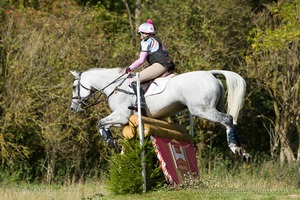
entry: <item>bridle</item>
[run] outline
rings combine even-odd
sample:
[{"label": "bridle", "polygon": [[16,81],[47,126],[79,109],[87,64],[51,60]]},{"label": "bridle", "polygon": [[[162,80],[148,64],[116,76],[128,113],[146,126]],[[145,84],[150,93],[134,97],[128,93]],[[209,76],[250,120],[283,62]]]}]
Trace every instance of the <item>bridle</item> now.
[{"label": "bridle", "polygon": [[[77,86],[77,96],[73,97],[72,96],[72,102],[75,104],[81,105],[81,107],[83,107],[86,109],[96,105],[102,102],[106,102],[116,91],[121,91],[128,94],[134,94],[124,90],[118,88],[125,82],[125,80],[130,76],[132,76],[130,74],[122,80],[112,91],[107,97],[105,101],[101,101],[100,97],[101,99],[102,94],[104,94],[104,90],[111,85],[121,80],[121,78],[127,73],[124,73],[117,78],[113,81],[100,90],[98,90],[92,87],[91,89],[84,86],[81,82],[81,74],[83,73],[79,73],[78,77],[73,81],[78,80]],[[90,93],[89,95],[85,97],[81,97],[80,94],[80,89],[81,87],[86,90],[90,91]],[[94,96],[94,102],[89,105],[88,106],[88,101],[92,95]],[[97,90],[100,94],[96,96],[97,95],[93,95],[96,91],[97,92]],[[80,102],[74,102],[73,100],[77,100]]]},{"label": "bridle", "polygon": [[[78,80],[77,87],[76,85],[77,89],[77,95],[76,97],[72,97],[72,101],[75,104],[81,105],[85,107],[86,105],[87,107],[87,102],[91,95],[94,91],[94,89],[90,89],[84,86],[81,82],[81,72],[78,76],[78,77],[77,79],[76,77],[74,81]],[[89,90],[90,92],[90,94],[86,97],[82,98],[80,95],[80,89],[81,87],[86,90]],[[74,102],[73,100],[77,100],[80,102]]]}]

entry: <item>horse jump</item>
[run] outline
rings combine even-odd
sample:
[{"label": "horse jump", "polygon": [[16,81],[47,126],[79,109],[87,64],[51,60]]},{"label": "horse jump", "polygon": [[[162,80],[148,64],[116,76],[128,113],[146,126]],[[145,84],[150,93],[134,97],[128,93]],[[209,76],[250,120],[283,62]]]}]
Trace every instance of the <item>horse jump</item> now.
[{"label": "horse jump", "polygon": [[[163,173],[168,183],[174,186],[178,185],[184,180],[186,175],[191,176],[197,176],[199,172],[198,171],[196,156],[194,148],[194,139],[191,135],[187,134],[184,126],[173,124],[168,123],[168,122],[146,117],[142,117],[142,121],[144,129],[144,135],[151,139],[158,160]],[[139,126],[138,117],[137,115],[132,115],[129,119],[129,125],[124,127],[123,131],[123,135],[125,139],[129,139],[134,137],[137,132],[137,126]]]}]

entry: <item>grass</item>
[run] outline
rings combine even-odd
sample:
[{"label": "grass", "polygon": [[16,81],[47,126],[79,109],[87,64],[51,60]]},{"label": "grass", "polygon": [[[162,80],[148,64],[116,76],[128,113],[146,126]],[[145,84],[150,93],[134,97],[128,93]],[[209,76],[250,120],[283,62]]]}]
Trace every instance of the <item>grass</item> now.
[{"label": "grass", "polygon": [[240,165],[239,163],[231,164],[231,162],[224,160],[218,160],[219,158],[215,156],[211,165],[211,170],[208,171],[206,167],[207,163],[203,163],[199,166],[200,170],[200,178],[192,179],[188,179],[184,182],[176,189],[165,186],[155,191],[149,191],[143,194],[135,194],[117,195],[112,193],[105,185],[102,181],[88,181],[84,183],[77,183],[62,185],[31,184],[19,183],[21,184],[11,183],[0,183],[0,196],[1,200],[19,200],[23,199],[38,200],[106,200],[137,200],[141,199],[146,200],[175,200],[224,199],[268,199],[272,200],[293,199],[300,199],[300,163],[283,166],[275,162],[256,162],[251,166]]},{"label": "grass", "polygon": [[183,200],[190,199],[188,200],[209,199],[281,199],[300,199],[300,190],[283,188],[274,189],[254,188],[256,189],[244,188],[211,188],[197,189],[171,190],[163,190],[147,192],[144,194],[118,195],[114,195],[109,193],[104,186],[104,184],[98,183],[88,183],[84,184],[76,184],[69,186],[29,185],[21,184],[23,185],[9,186],[5,186],[0,189],[1,200],[19,200],[23,199],[38,200],[48,200],[52,199],[59,200],[95,200],[99,199],[104,200],[137,200],[141,199],[146,200]]},{"label": "grass", "polygon": [[1,200],[19,200],[23,199],[38,200],[125,200],[179,200],[224,199],[268,199],[272,200],[293,199],[300,199],[300,189],[297,176],[297,171],[293,170],[293,176],[289,176],[288,173],[280,174],[272,173],[279,170],[274,166],[267,170],[260,166],[260,168],[251,170],[252,173],[246,173],[250,169],[242,170],[237,173],[237,169],[222,173],[213,171],[209,174],[203,174],[200,178],[194,179],[189,179],[176,189],[165,186],[156,191],[149,191],[143,194],[137,194],[117,195],[113,194],[105,187],[105,183],[88,181],[85,183],[79,183],[67,185],[23,184],[12,184],[2,185],[0,189],[0,194]]},{"label": "grass", "polygon": [[102,199],[107,199],[124,200],[128,199],[133,200],[143,199],[144,200],[158,200],[156,199],[163,200],[183,200],[190,199],[188,200],[211,199],[264,199],[262,198],[269,199],[288,199],[294,197],[300,198],[300,191],[275,190],[252,190],[230,189],[206,189],[204,190],[187,190],[179,191],[157,192],[152,192],[144,194],[137,195],[117,196],[108,196]]},{"label": "grass", "polygon": [[110,193],[104,188],[104,184],[92,182],[88,183],[82,184],[75,184],[66,186],[50,185],[45,185],[41,184],[37,185],[29,184],[23,184],[3,186],[0,190],[1,200],[19,200],[23,199],[38,200],[46,200],[51,199],[60,200],[71,200],[84,199],[88,199],[98,194],[105,195],[106,197]]}]

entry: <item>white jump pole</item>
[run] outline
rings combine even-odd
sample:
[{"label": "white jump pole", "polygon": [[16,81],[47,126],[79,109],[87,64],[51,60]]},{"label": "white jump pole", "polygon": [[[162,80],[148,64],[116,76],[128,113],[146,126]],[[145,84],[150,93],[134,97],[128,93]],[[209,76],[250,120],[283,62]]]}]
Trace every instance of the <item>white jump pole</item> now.
[{"label": "white jump pole", "polygon": [[146,190],[146,176],[145,159],[145,150],[143,144],[144,146],[144,130],[142,122],[141,105],[141,100],[140,95],[141,97],[140,90],[140,74],[138,73],[136,74],[137,78],[137,96],[138,112],[138,116],[139,116],[138,120],[139,126],[139,130],[140,144],[141,148],[143,148],[141,156],[142,173],[143,181],[143,191],[145,194]]}]

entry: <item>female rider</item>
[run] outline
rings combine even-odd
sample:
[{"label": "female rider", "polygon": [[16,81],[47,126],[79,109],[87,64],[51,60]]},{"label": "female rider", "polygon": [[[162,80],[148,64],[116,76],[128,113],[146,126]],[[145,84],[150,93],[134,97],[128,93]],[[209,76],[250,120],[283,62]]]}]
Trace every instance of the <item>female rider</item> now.
[{"label": "female rider", "polygon": [[[166,74],[170,74],[174,72],[175,66],[171,59],[167,50],[164,44],[159,38],[155,36],[155,30],[152,22],[149,18],[145,23],[141,24],[138,29],[138,34],[140,35],[141,43],[141,49],[139,58],[128,67],[126,68],[125,73],[129,73],[133,70],[143,65],[146,60],[149,64],[149,66],[140,72],[140,82],[143,83],[156,78],[162,75]],[[136,83],[137,81],[133,81],[131,85],[136,95],[137,94]],[[143,96],[143,92],[141,92],[142,97],[141,100],[141,104],[142,108],[145,108],[145,101]],[[130,106],[129,109],[136,109],[136,105],[134,106]]]}]

